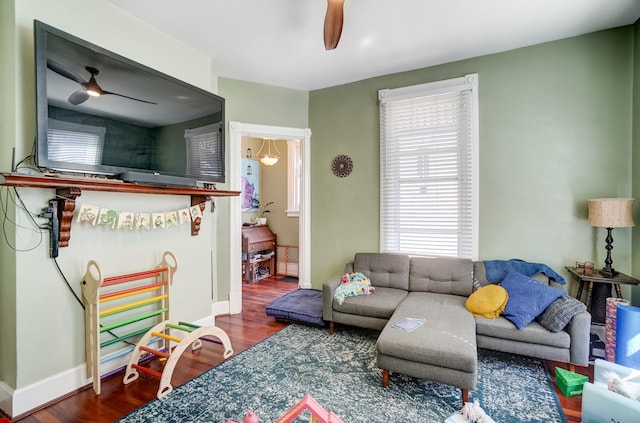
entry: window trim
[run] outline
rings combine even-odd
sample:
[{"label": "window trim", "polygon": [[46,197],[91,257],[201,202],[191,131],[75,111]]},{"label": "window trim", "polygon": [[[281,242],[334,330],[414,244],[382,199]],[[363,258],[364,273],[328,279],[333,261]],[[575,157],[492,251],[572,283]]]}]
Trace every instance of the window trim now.
[{"label": "window trim", "polygon": [[[471,259],[477,260],[478,256],[479,221],[479,112],[478,89],[478,73],[466,75],[462,77],[393,89],[384,89],[377,92],[381,108],[384,103],[418,97],[435,95],[458,91],[470,90],[472,107],[470,136],[471,148],[471,177],[472,181],[471,196],[471,217],[470,222],[472,226],[471,231]],[[384,170],[383,131],[383,121],[381,115],[380,124],[380,164],[381,168],[380,177],[380,236],[379,250],[383,252],[385,243],[383,237],[384,233],[382,187],[385,182],[383,168]]]},{"label": "window trim", "polygon": [[287,176],[287,209],[286,211],[287,217],[299,217],[300,209],[301,183],[301,142],[296,140],[287,140],[287,162],[288,167]]}]

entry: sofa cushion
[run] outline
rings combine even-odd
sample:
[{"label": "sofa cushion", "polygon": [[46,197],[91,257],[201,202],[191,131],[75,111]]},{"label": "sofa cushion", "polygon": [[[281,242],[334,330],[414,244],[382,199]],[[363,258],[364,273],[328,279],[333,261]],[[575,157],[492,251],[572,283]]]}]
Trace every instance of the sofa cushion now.
[{"label": "sofa cushion", "polygon": [[333,310],[340,312],[345,313],[378,318],[389,319],[392,315],[398,306],[407,295],[407,291],[393,288],[377,287],[373,294],[362,296],[355,296],[347,297],[341,305],[337,300],[333,299]]},{"label": "sofa cushion", "polygon": [[546,309],[551,303],[561,296],[565,294],[563,290],[546,285],[514,271],[509,271],[500,285],[507,291],[509,298],[503,314],[509,320],[520,329],[524,328]]},{"label": "sofa cushion", "polygon": [[570,322],[574,315],[586,311],[586,306],[580,301],[565,294],[554,301],[536,320],[545,328],[552,332],[560,332]]},{"label": "sofa cushion", "polygon": [[481,288],[469,296],[465,304],[468,311],[477,317],[496,318],[503,312],[506,306],[508,298],[508,295],[506,290],[500,286],[491,284]]},{"label": "sofa cushion", "polygon": [[384,253],[356,253],[354,258],[353,269],[354,272],[361,272],[368,277],[376,288],[382,287],[394,288],[408,290],[410,259],[407,255]]},{"label": "sofa cushion", "polygon": [[465,296],[469,296],[473,291],[473,261],[469,259],[453,258],[437,258],[413,257],[410,262],[409,285],[409,291],[414,292],[430,292]]},{"label": "sofa cushion", "polygon": [[516,328],[510,321],[503,317],[499,317],[496,319],[488,319],[484,317],[476,317],[476,334],[480,337],[489,337],[498,340],[513,341],[532,344],[532,346],[537,345],[544,345],[556,348],[568,348],[571,344],[571,337],[567,332],[563,331],[552,333],[538,323],[534,320],[523,329]]}]

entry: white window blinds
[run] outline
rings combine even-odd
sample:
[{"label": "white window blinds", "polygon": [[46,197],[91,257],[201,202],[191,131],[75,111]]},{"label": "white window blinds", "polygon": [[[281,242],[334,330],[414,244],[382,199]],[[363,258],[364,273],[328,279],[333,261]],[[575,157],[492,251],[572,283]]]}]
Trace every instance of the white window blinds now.
[{"label": "white window blinds", "polygon": [[209,182],[224,182],[224,141],[221,136],[220,123],[218,123],[196,128],[185,130],[185,135],[187,154],[187,173],[198,180]]},{"label": "white window blinds", "polygon": [[417,255],[477,258],[477,186],[478,140],[477,73],[462,78],[410,87],[380,91],[381,153],[381,251]]},{"label": "white window blinds", "polygon": [[47,153],[48,159],[56,161],[80,163],[90,165],[95,165],[102,164],[102,155],[106,128],[86,125],[52,119],[48,119],[47,148]]}]

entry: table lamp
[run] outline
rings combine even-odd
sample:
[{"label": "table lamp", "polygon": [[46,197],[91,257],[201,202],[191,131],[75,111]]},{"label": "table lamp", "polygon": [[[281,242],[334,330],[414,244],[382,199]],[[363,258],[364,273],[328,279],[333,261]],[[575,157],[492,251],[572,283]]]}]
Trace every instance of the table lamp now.
[{"label": "table lamp", "polygon": [[588,222],[591,226],[598,227],[603,227],[607,229],[606,246],[607,251],[604,268],[600,271],[604,276],[613,277],[619,273],[612,266],[612,262],[611,253],[613,240],[612,233],[613,228],[630,227],[634,226],[632,212],[633,198],[601,198],[588,200]]}]

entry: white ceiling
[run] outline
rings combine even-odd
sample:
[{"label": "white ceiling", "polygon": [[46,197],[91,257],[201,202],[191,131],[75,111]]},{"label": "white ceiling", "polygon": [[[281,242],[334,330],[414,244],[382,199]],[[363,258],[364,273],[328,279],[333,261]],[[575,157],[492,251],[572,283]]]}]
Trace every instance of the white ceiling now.
[{"label": "white ceiling", "polygon": [[508,50],[634,23],[640,16],[640,0],[346,0],[344,8],[344,26],[340,42],[335,50],[325,51],[323,39],[323,25],[327,0],[110,0],[115,4],[140,19],[211,56],[215,73],[224,77],[304,90],[312,90],[356,81],[376,76],[420,68]]}]

